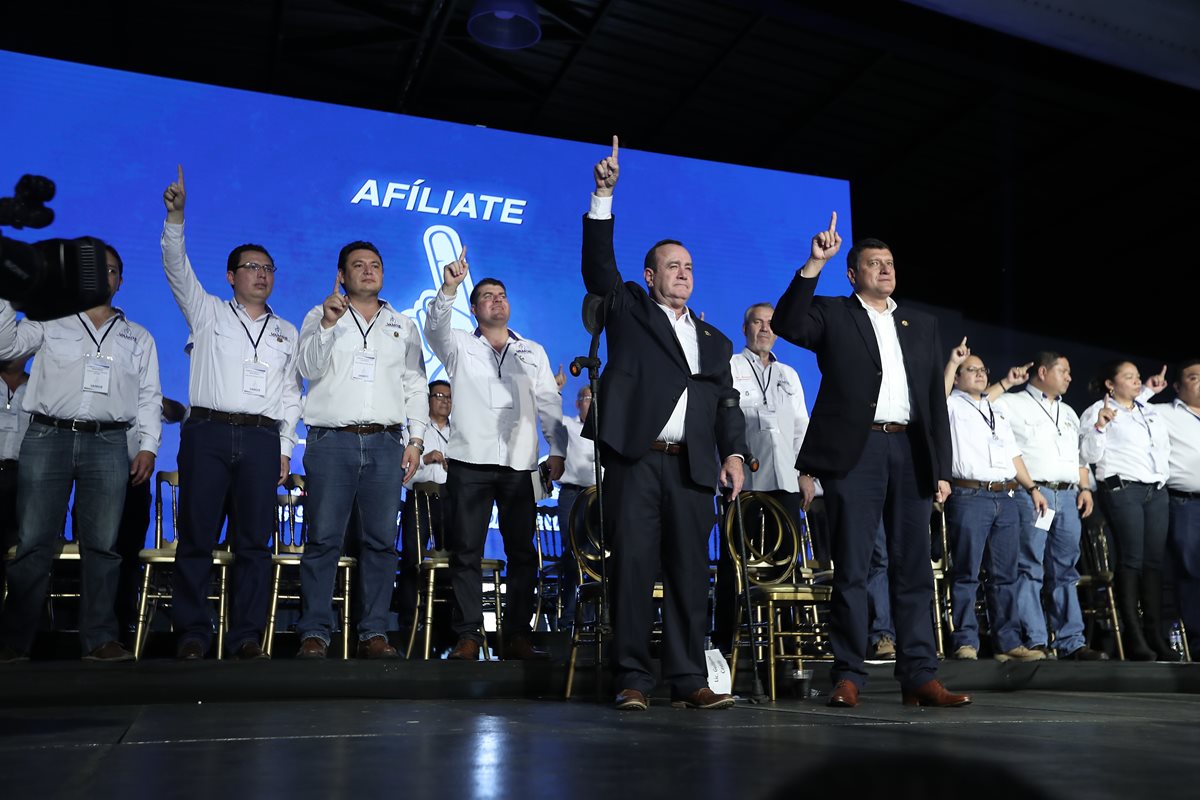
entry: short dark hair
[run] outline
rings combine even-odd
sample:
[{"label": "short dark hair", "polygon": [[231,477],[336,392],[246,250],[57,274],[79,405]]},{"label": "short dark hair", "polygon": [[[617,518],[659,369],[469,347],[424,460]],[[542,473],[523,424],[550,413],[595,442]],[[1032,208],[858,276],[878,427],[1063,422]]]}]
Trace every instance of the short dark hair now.
[{"label": "short dark hair", "polygon": [[1178,381],[1186,369],[1195,366],[1200,365],[1200,358],[1191,358],[1178,362],[1175,366],[1175,380]]},{"label": "short dark hair", "polygon": [[102,241],[107,252],[111,253],[117,262],[119,276],[123,277],[123,260],[115,247],[108,243]]},{"label": "short dark hair", "polygon": [[230,253],[227,260],[227,272],[236,272],[242,254],[248,251],[253,251],[262,252],[274,264],[273,258],[267,249],[259,244],[247,243],[235,247]]},{"label": "short dark hair", "polygon": [[489,277],[486,277],[475,283],[469,298],[469,302],[471,306],[475,305],[481,288],[487,285],[494,285],[499,286],[502,290],[506,292],[506,288],[503,282],[497,279]]},{"label": "short dark hair", "polygon": [[879,249],[891,251],[891,247],[879,239],[871,238],[864,238],[856,241],[853,246],[847,254],[847,265],[849,268],[857,271],[860,258],[862,251],[866,249]]},{"label": "short dark hair", "polygon": [[359,240],[347,244],[341,248],[338,258],[338,270],[344,270],[350,253],[356,250],[367,250],[372,252],[379,258],[382,265],[382,257],[378,249],[373,243]]},{"label": "short dark hair", "polygon": [[1044,350],[1036,353],[1033,358],[1033,364],[1032,368],[1035,375],[1040,368],[1051,369],[1059,359],[1064,359],[1067,357],[1060,352],[1049,350]]},{"label": "short dark hair", "polygon": [[1109,390],[1105,383],[1106,381],[1113,380],[1117,374],[1122,365],[1135,363],[1126,358],[1108,360],[1102,364],[1097,374],[1089,383],[1088,389],[1094,394],[1102,395],[1106,394]]},{"label": "short dark hair", "polygon": [[659,247],[667,245],[673,245],[684,246],[681,241],[673,239],[663,239],[653,245],[646,254],[644,261],[644,268],[653,271],[657,270],[657,259],[656,254]]},{"label": "short dark hair", "polygon": [[428,383],[430,393],[432,394],[436,387],[441,387],[452,388],[449,381],[442,379],[436,379]]}]

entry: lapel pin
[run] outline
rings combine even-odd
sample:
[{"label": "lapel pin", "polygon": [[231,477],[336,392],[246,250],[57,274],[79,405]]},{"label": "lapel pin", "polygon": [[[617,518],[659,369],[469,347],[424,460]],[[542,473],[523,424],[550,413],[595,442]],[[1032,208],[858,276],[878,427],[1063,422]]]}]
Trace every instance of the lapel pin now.
[{"label": "lapel pin", "polygon": [[707,336],[711,336],[711,335],[710,331],[706,330],[705,329],[704,334]]},{"label": "lapel pin", "polygon": [[901,320],[901,325],[905,327],[907,327],[909,324],[910,323],[906,320]]}]

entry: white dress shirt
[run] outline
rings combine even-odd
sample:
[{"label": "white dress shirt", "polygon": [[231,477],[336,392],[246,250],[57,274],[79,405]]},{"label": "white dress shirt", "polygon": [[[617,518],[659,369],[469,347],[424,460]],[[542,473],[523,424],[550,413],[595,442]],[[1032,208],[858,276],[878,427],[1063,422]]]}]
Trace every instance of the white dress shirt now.
[{"label": "white dress shirt", "polygon": [[[164,266],[168,283],[189,327],[193,344],[190,356],[189,405],[229,413],[241,413],[265,416],[280,421],[281,455],[290,457],[296,441],[295,427],[300,415],[300,380],[296,365],[299,338],[295,326],[275,315],[268,306],[267,313],[257,319],[251,319],[242,305],[207,293],[197,278],[186,254],[183,225],[165,222],[161,241]],[[265,385],[255,383],[247,374],[248,367],[260,368],[266,366]]]},{"label": "white dress shirt", "polygon": [[0,378],[0,388],[4,393],[4,403],[0,405],[0,460],[17,460],[21,444],[29,423],[29,414],[23,411],[22,405],[27,385],[27,382],[20,385],[12,392]]},{"label": "white dress shirt", "polygon": [[1086,409],[1081,418],[1081,456],[1087,463],[1095,465],[1096,478],[1101,481],[1117,475],[1124,480],[1163,485],[1167,479],[1170,457],[1170,437],[1165,424],[1154,405],[1135,401],[1133,410],[1126,409],[1109,400],[1109,406],[1117,410],[1116,417],[1098,432],[1095,427],[1099,412],[1104,405],[1103,399]]},{"label": "white dress shirt", "polygon": [[[698,336],[696,327],[689,311],[685,306],[680,315],[676,316],[676,312],[664,304],[655,304],[664,312],[675,335],[680,344],[690,371],[693,375],[699,372]],[[686,442],[685,422],[688,399],[688,391],[686,386],[665,425],[657,437],[658,441],[671,442]]]},{"label": "white dress shirt", "polygon": [[559,482],[584,487],[595,486],[595,461],[593,440],[582,438],[583,421],[577,416],[563,418],[568,437],[564,472]]},{"label": "white dress shirt", "polygon": [[1016,473],[1014,459],[1021,455],[1011,428],[1004,417],[996,413],[986,398],[977,401],[968,394],[955,388],[947,401],[953,452],[952,459],[952,476],[956,479],[990,482],[1014,480]]},{"label": "white dress shirt", "polygon": [[880,351],[882,379],[875,409],[874,422],[892,422],[908,424],[911,417],[911,401],[903,354],[896,330],[894,315],[898,306],[892,298],[887,298],[885,311],[879,312],[868,304],[856,293],[856,298],[867,312]]},{"label": "white dress shirt", "polygon": [[21,408],[26,412],[65,420],[74,419],[102,422],[126,422],[137,428],[140,449],[157,454],[161,438],[162,399],[156,343],[145,327],[127,320],[119,308],[115,315],[97,328],[85,312],[44,322],[23,319],[18,325],[12,305],[0,299],[0,359],[10,359],[36,353]]},{"label": "white dress shirt", "polygon": [[1003,393],[993,404],[994,411],[1009,423],[1027,468],[1034,481],[1040,483],[1067,483],[1078,484],[1080,475],[1079,436],[1079,417],[1073,409],[1058,398],[1050,397],[1033,386],[1025,386],[1023,391]]},{"label": "white dress shirt", "polygon": [[564,456],[568,437],[562,421],[561,398],[544,349],[534,341],[522,338],[510,330],[508,344],[498,353],[479,332],[471,333],[451,328],[451,319],[454,297],[447,297],[439,290],[430,302],[425,324],[426,339],[450,377],[454,398],[454,424],[450,444],[454,459],[474,464],[506,466],[518,470],[536,470],[538,462],[537,418],[553,456]]},{"label": "white dress shirt", "polygon": [[1166,482],[1167,487],[1179,491],[1195,493],[1200,492],[1200,416],[1180,399],[1175,399],[1170,406],[1158,406],[1158,410],[1166,424],[1170,439],[1169,476]]},{"label": "white dress shirt", "polygon": [[451,437],[451,424],[449,420],[444,427],[431,420],[425,430],[424,451],[421,461],[411,480],[404,485],[409,489],[413,484],[430,482],[445,485],[447,477],[446,467],[442,463],[434,462],[426,464],[423,457],[434,451],[440,451],[444,457],[450,458],[449,446]]},{"label": "white dress shirt", "polygon": [[731,357],[730,364],[734,387],[739,393],[739,402],[746,424],[746,435],[751,454],[759,460],[759,470],[755,472],[746,471],[744,489],[762,491],[780,490],[794,493],[800,491],[795,463],[809,423],[809,417],[799,376],[794,369],[778,361],[773,352],[769,357],[769,366],[764,367],[760,359],[747,347],[741,352]]},{"label": "white dress shirt", "polygon": [[428,395],[422,343],[415,322],[381,299],[381,307],[368,323],[352,306],[329,330],[322,327],[323,307],[318,305],[305,316],[300,333],[299,373],[309,381],[303,414],[305,425],[335,428],[359,424],[407,424],[409,437],[423,438],[428,419]]}]

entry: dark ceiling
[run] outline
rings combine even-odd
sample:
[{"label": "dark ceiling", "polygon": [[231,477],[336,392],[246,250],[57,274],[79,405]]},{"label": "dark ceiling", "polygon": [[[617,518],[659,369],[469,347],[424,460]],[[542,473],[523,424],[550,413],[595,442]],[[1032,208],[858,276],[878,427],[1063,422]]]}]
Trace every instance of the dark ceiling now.
[{"label": "dark ceiling", "polygon": [[[527,51],[500,51],[474,43],[465,30],[471,0],[177,0],[9,4],[0,32],[0,48],[164,76],[517,131],[603,143],[615,131],[633,148],[850,179],[855,231],[890,242],[900,265],[900,297],[959,309],[972,318],[1163,359],[1198,353],[1195,274],[1188,263],[1200,210],[1196,91],[1076,57],[899,2],[741,0],[539,0],[543,39]],[[824,220],[796,220],[797,243]]]}]

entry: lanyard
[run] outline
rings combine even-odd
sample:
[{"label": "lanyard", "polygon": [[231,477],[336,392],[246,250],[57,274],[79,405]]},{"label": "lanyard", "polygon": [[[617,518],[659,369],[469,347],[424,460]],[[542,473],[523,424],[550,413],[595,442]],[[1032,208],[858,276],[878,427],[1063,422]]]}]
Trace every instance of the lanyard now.
[{"label": "lanyard", "polygon": [[773,363],[765,369],[765,382],[759,379],[758,371],[753,362],[749,357],[743,356],[751,367],[752,373],[762,393],[764,405],[769,405],[767,394],[771,381],[771,373],[773,369]]},{"label": "lanyard", "polygon": [[85,331],[96,346],[97,355],[101,355],[101,346],[114,327],[116,322],[120,315],[116,315],[110,320],[98,342],[93,334],[88,324],[83,319],[81,315],[77,314],[79,320]]},{"label": "lanyard", "polygon": [[[437,434],[444,444],[448,445],[449,441],[448,435],[436,426],[432,421],[429,426],[433,431]],[[449,426],[447,426],[448,431]]]},{"label": "lanyard", "polygon": [[272,314],[268,311],[257,339],[253,337],[245,323],[241,318],[237,316],[236,310],[231,300],[229,304],[230,309],[243,328],[254,350],[254,360],[257,364],[258,360],[257,352],[259,344],[263,337]]},{"label": "lanyard", "polygon": [[363,339],[363,349],[365,352],[368,348],[368,343],[367,338],[381,315],[382,307],[377,312],[370,324],[365,331],[359,322],[357,314],[351,306],[350,311],[351,315]]},{"label": "lanyard", "polygon": [[6,382],[5,386],[7,394],[7,400],[5,406],[6,411],[11,409],[12,400],[15,395],[15,390],[8,388],[7,384]]},{"label": "lanyard", "polygon": [[499,358],[497,358],[494,348],[493,349],[489,343],[489,349],[491,350],[493,359],[496,361],[497,371],[497,377],[499,378],[503,377],[501,369],[512,341],[506,342],[506,344]]},{"label": "lanyard", "polygon": [[1026,388],[1026,392],[1034,399],[1036,404],[1039,408],[1055,425],[1057,434],[1060,436],[1063,435],[1059,426],[1059,420],[1061,412],[1062,399],[1056,400],[1056,412],[1054,417],[1050,417],[1049,413],[1035,395]]},{"label": "lanyard", "polygon": [[964,396],[963,398],[973,409],[977,411],[994,434],[996,425],[994,411],[989,402],[988,407],[988,413],[986,416],[981,409],[972,402],[970,401],[969,397]]}]

